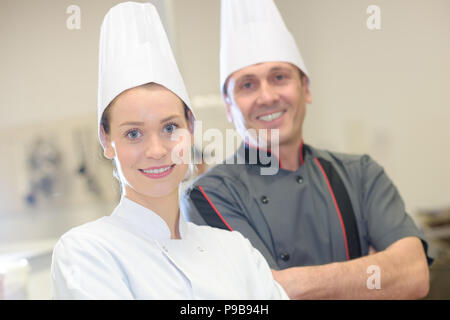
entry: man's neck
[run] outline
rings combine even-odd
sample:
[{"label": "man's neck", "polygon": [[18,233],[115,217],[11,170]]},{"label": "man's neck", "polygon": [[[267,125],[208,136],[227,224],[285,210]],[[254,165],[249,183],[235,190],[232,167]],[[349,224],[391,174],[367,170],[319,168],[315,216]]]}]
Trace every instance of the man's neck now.
[{"label": "man's neck", "polygon": [[294,141],[291,143],[283,144],[279,146],[279,154],[277,155],[279,159],[283,169],[294,171],[298,170],[301,164],[300,157],[300,149],[302,142],[301,138],[298,140]]}]

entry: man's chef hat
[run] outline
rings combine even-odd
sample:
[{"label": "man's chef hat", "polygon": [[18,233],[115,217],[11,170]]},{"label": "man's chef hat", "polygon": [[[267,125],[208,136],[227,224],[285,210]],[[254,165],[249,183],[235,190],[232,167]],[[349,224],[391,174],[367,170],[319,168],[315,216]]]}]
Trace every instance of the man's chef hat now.
[{"label": "man's chef hat", "polygon": [[221,37],[220,60],[220,81],[221,91],[224,92],[224,86],[227,79],[231,74],[238,70],[251,65],[263,62],[280,61],[292,63],[307,75],[307,71],[300,53],[293,37],[285,25],[281,16],[273,0],[221,0]]},{"label": "man's chef hat", "polygon": [[99,51],[98,115],[99,127],[102,115],[107,106],[121,93],[126,90],[134,87],[152,82],[162,85],[174,93],[192,110],[185,86],[174,57],[167,37],[156,8],[150,3],[125,2],[117,5],[110,9],[104,18],[101,28]]}]

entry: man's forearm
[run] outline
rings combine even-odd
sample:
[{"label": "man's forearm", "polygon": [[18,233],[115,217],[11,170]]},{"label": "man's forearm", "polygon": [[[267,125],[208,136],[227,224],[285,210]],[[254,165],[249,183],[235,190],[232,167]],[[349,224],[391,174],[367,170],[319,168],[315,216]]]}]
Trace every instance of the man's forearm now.
[{"label": "man's forearm", "polygon": [[276,280],[280,282],[292,299],[416,299],[427,295],[429,279],[428,268],[419,238],[404,238],[382,252],[345,262],[338,262],[320,266],[296,267],[274,272]]}]

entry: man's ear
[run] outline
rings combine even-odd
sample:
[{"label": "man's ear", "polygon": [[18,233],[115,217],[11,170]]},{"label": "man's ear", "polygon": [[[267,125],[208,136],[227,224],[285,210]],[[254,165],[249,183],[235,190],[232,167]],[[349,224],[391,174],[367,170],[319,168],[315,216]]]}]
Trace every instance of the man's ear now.
[{"label": "man's ear", "polygon": [[305,75],[303,75],[301,80],[302,84],[302,88],[306,103],[311,104],[312,102],[312,96],[309,85],[309,78]]},{"label": "man's ear", "polygon": [[228,122],[233,123],[233,119],[231,111],[231,100],[228,94],[224,94],[223,97],[225,103],[226,111],[227,118]]},{"label": "man's ear", "polygon": [[111,160],[114,159],[115,155],[115,152],[113,148],[112,147],[109,135],[105,133],[103,125],[101,125],[100,128],[100,140],[102,147],[104,151],[104,155],[107,159]]}]

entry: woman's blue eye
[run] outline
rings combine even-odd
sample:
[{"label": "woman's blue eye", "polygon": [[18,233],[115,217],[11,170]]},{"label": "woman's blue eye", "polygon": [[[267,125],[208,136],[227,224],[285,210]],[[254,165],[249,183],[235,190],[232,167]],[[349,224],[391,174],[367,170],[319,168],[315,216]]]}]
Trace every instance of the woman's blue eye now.
[{"label": "woman's blue eye", "polygon": [[175,124],[172,123],[167,125],[164,128],[165,132],[166,132],[170,134],[171,134],[179,127]]},{"label": "woman's blue eye", "polygon": [[127,132],[126,136],[131,139],[133,140],[138,138],[142,135],[141,134],[138,130],[131,130]]}]

